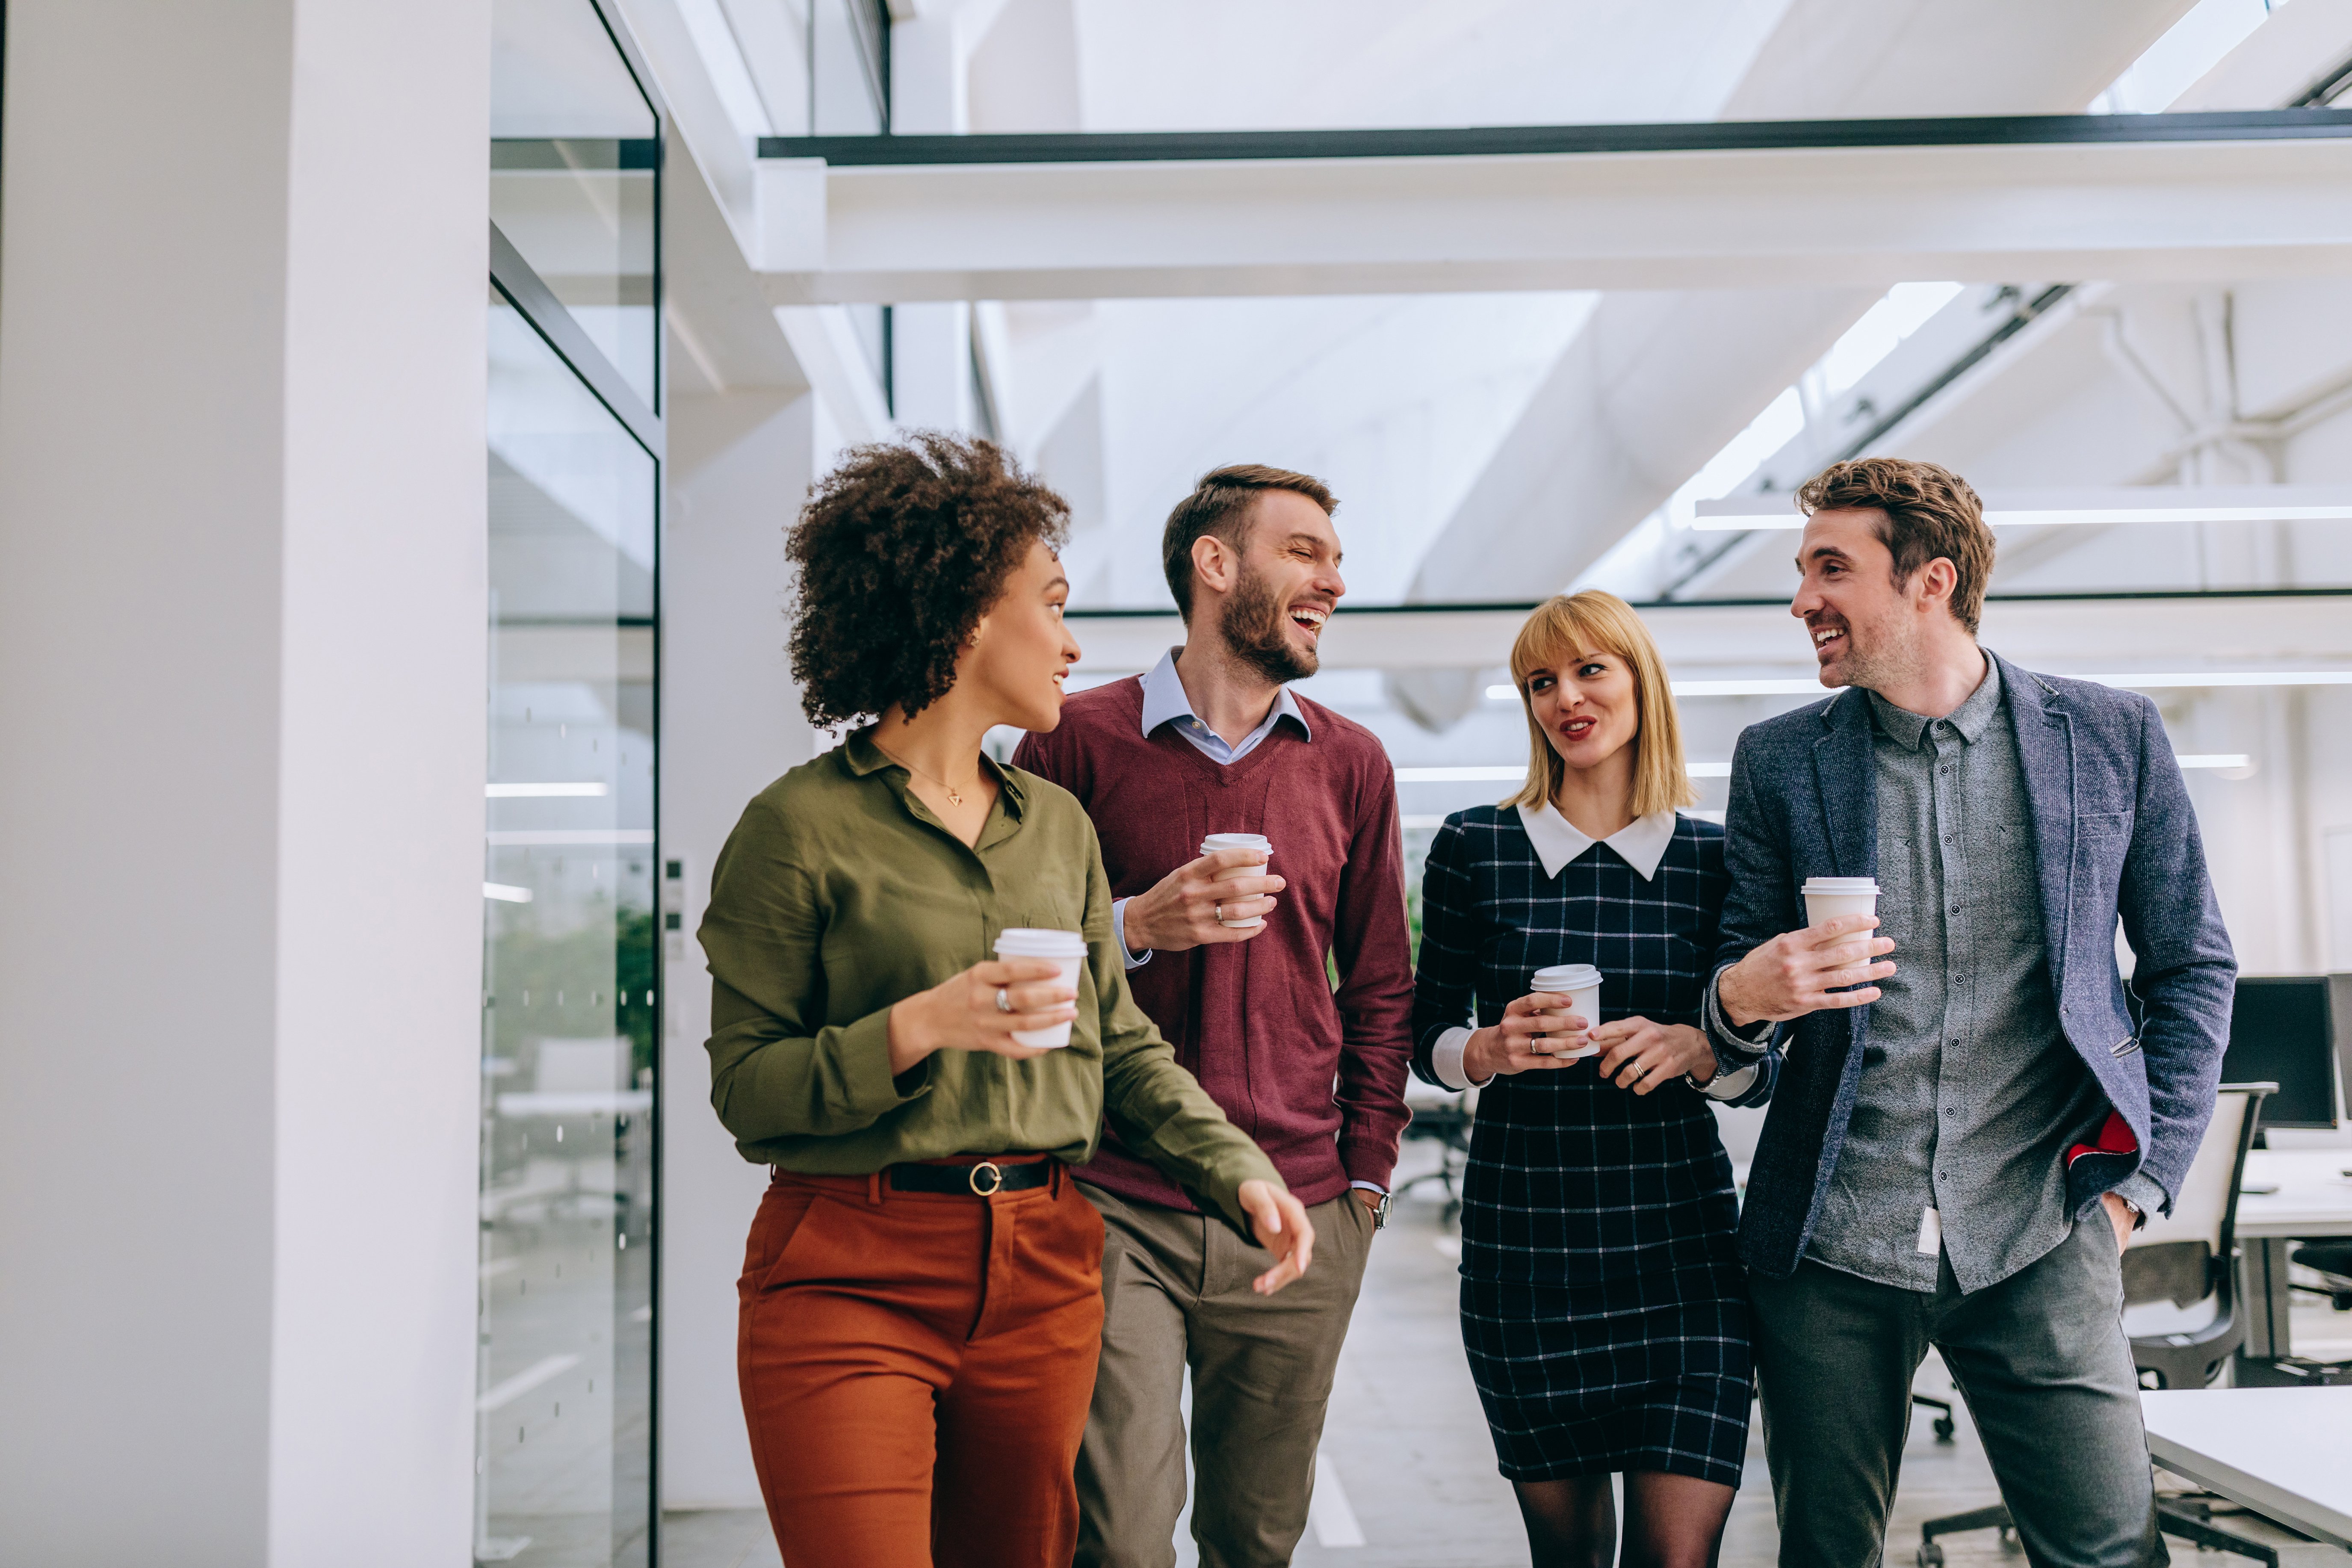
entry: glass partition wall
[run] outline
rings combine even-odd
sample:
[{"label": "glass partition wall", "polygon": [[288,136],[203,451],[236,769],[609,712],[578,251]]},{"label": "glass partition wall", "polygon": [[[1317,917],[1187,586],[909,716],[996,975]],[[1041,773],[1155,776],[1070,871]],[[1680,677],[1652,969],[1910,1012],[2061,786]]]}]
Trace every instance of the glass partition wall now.
[{"label": "glass partition wall", "polygon": [[487,432],[489,595],[476,1561],[562,1568],[648,1567],[654,1560],[653,1458],[656,1024],[659,1013],[655,904],[656,582],[660,469],[658,212],[660,117],[617,33],[592,0],[498,0],[495,21]]}]

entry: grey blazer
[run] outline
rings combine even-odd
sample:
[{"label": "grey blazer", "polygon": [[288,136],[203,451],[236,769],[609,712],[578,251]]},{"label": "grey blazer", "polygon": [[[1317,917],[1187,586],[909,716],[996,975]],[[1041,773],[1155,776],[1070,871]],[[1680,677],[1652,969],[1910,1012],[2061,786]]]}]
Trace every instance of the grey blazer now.
[{"label": "grey blazer", "polygon": [[[2210,885],[2193,809],[2155,704],[2143,695],[2023,670],[2002,659],[2003,706],[2014,731],[2036,837],[2042,911],[2061,1030],[2131,1130],[2137,1150],[2081,1154],[2068,1170],[2068,1203],[2077,1216],[2135,1170],[2145,1169],[2170,1195],[2179,1192],[2210,1116],[2229,1027],[2237,965]],[[1746,729],[1736,746],[1726,826],[1729,887],[1716,970],[1805,921],[1798,888],[1807,877],[1876,875],[1875,775],[1869,703],[1852,690]],[[1749,1176],[1738,1237],[1743,1261],[1774,1277],[1790,1274],[1804,1254],[1854,1105],[1871,1008],[1813,1012],[1778,1028],[1769,1051],[1784,1056]],[[2143,1005],[2143,1024],[2136,1036],[2112,940],[2118,916],[2137,962],[2131,985]]]}]

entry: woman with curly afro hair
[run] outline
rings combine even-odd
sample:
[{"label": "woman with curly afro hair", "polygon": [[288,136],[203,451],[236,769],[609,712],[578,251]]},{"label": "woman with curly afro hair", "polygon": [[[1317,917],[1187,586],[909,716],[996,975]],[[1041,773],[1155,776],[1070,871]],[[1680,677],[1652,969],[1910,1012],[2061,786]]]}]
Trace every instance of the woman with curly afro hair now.
[{"label": "woman with curly afro hair", "polygon": [[[1090,1158],[1104,1127],[1273,1254],[1257,1289],[1278,1290],[1309,1265],[1312,1227],[1263,1152],[1228,1121],[1130,999],[1111,931],[1109,890],[1090,821],[1068,792],[983,753],[992,726],[1052,731],[1076,647],[1064,626],[1066,503],[988,443],[930,433],[855,450],[820,483],[787,536],[799,575],[790,647],[807,716],[819,726],[859,724],[841,745],[786,774],[753,799],[719,858],[700,937],[713,977],[713,1103],[745,1158],[773,1168],[740,1279],[739,1373],[755,1461],[783,1560],[796,1568],[1045,1568],[1070,1562],[1077,1520],[1073,1472],[1099,1355],[1102,1222],[1065,1169]],[[1060,942],[1069,958],[1011,955]]]}]

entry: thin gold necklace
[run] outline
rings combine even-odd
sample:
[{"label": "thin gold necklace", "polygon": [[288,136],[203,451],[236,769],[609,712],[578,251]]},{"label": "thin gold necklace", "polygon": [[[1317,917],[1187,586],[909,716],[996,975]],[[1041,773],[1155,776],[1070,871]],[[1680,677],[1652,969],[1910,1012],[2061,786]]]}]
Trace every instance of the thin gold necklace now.
[{"label": "thin gold necklace", "polygon": [[937,784],[945,791],[950,805],[960,807],[965,803],[961,793],[949,782],[915,766],[911,762],[890,752],[877,742],[877,748],[884,751],[887,757],[921,777]]}]

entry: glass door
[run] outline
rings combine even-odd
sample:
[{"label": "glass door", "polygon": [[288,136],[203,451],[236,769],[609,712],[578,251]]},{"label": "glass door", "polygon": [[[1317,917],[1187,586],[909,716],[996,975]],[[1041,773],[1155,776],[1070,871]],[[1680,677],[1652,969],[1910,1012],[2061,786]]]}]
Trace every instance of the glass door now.
[{"label": "glass door", "polygon": [[659,120],[615,34],[592,0],[498,0],[495,26],[487,426],[490,605],[475,1561],[562,1568],[646,1567],[653,1560],[655,1119],[659,987],[655,905],[659,424],[657,200]]}]

